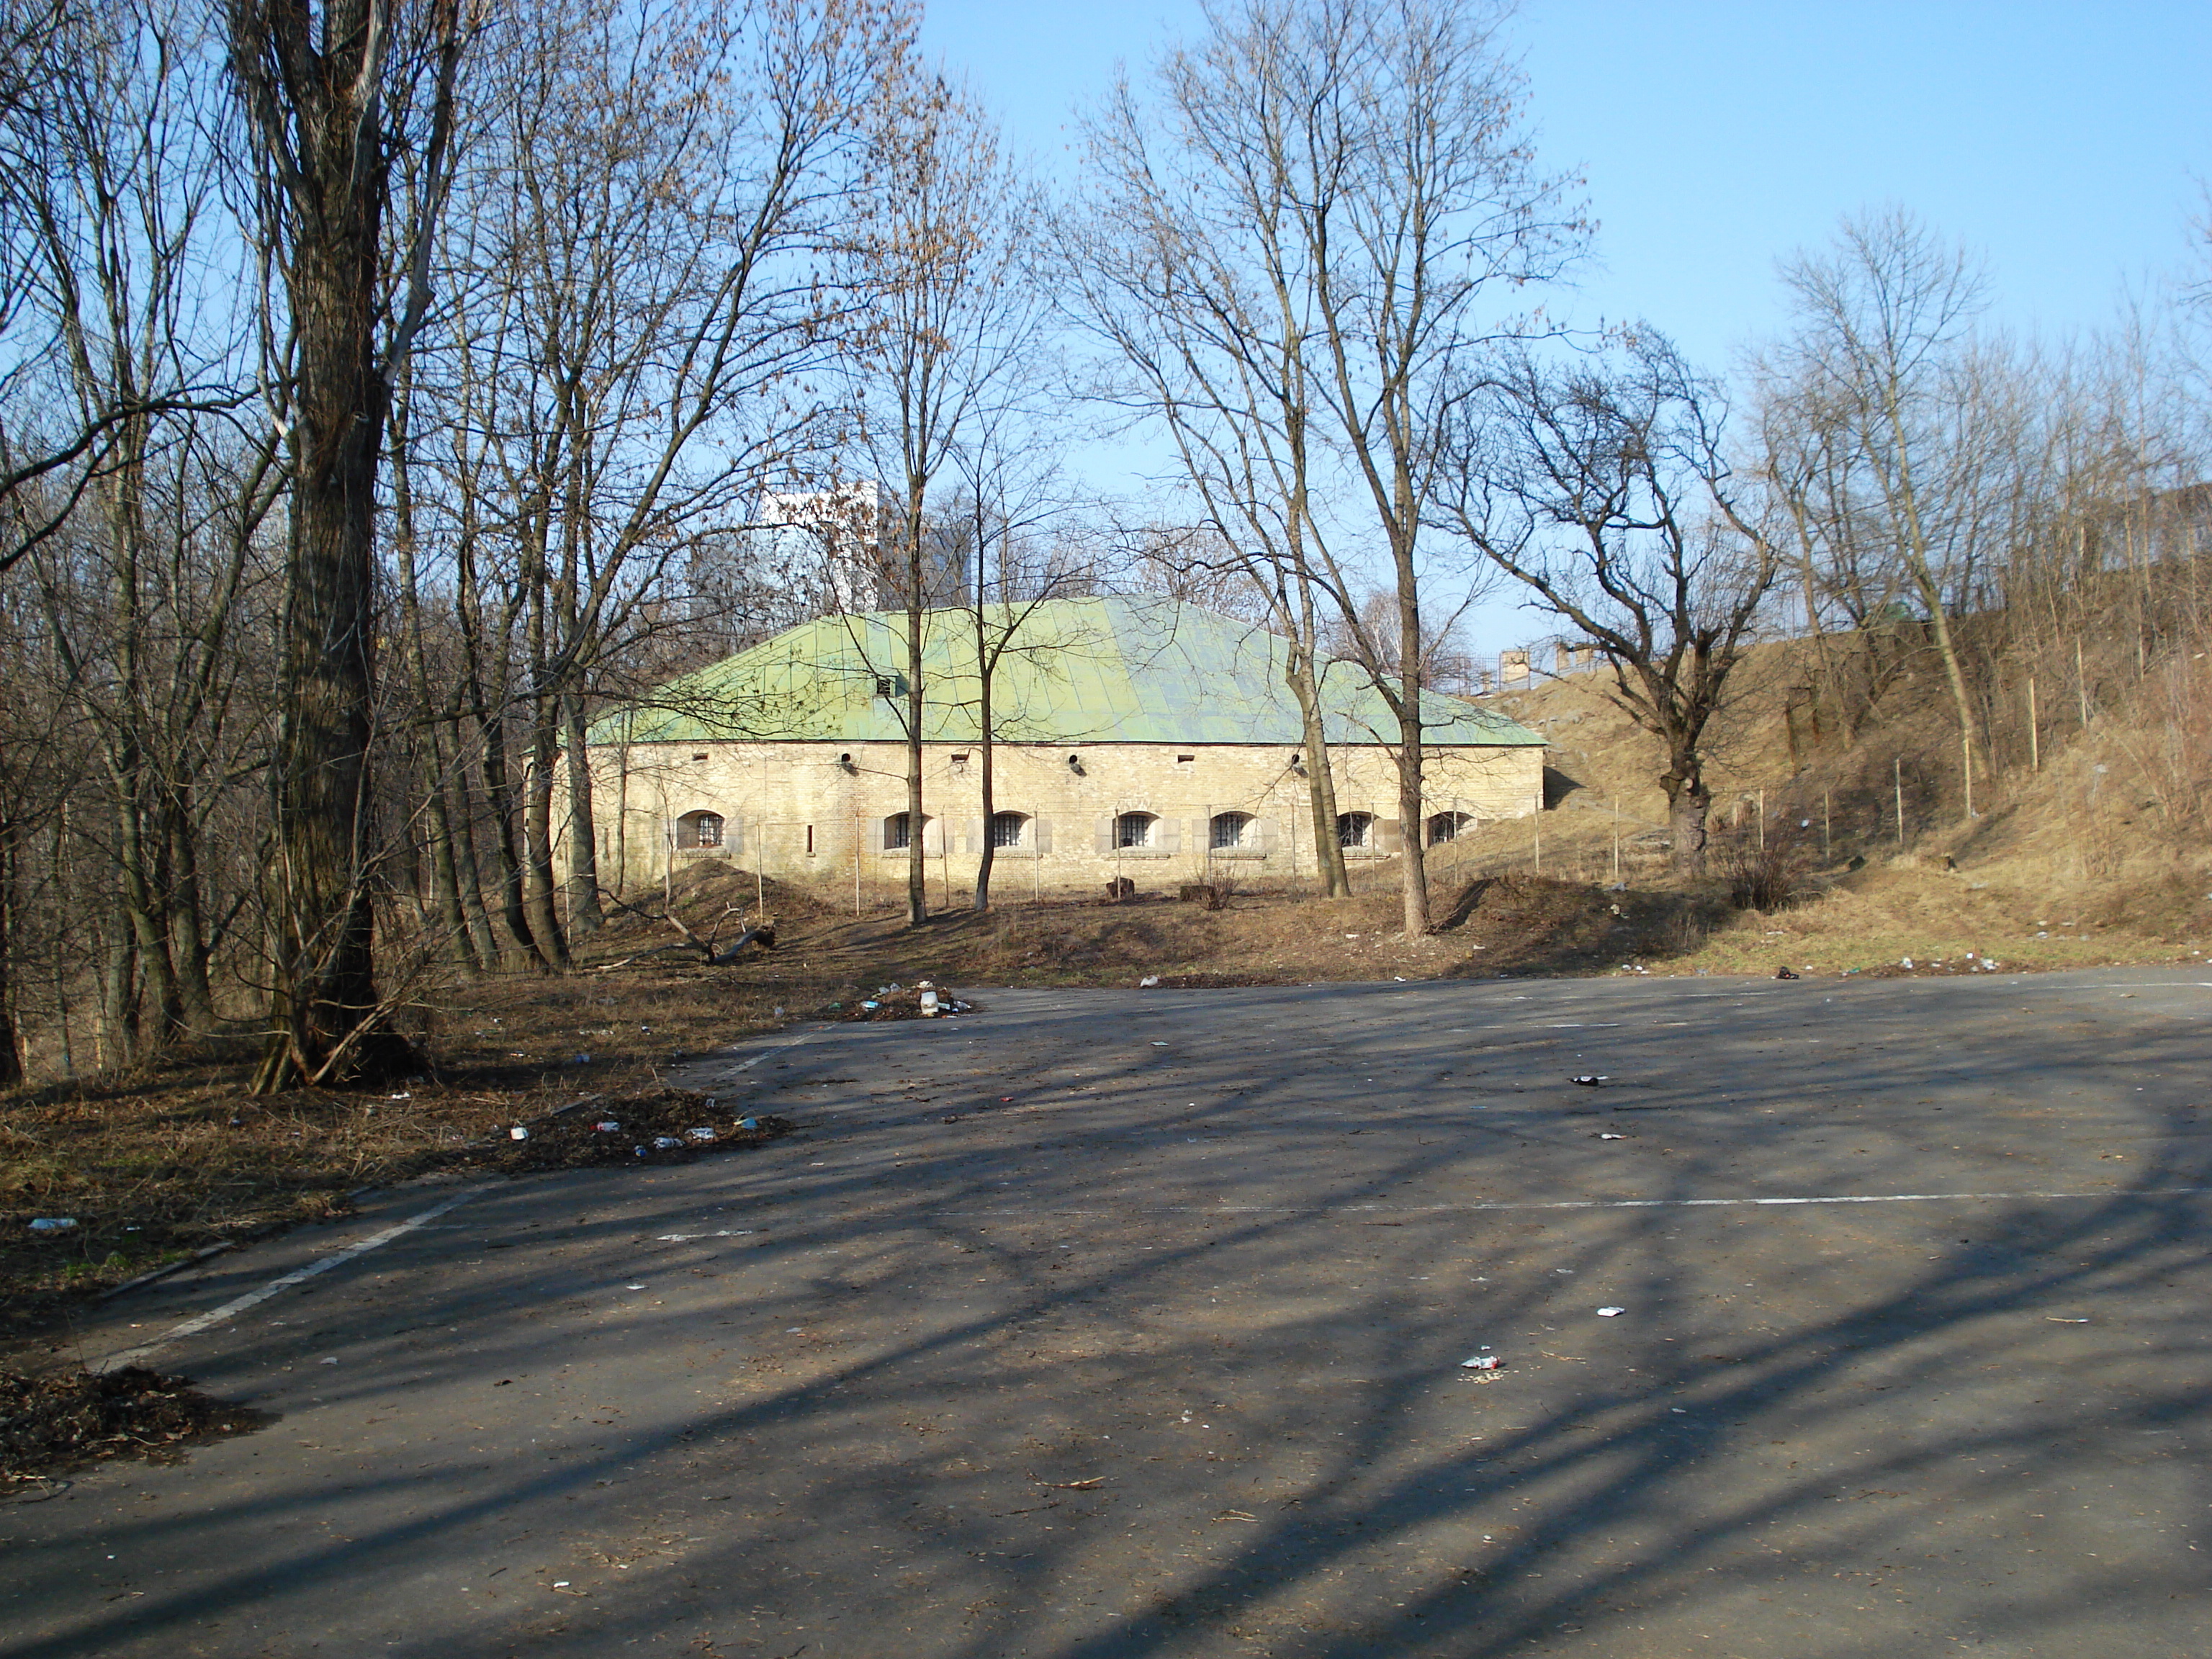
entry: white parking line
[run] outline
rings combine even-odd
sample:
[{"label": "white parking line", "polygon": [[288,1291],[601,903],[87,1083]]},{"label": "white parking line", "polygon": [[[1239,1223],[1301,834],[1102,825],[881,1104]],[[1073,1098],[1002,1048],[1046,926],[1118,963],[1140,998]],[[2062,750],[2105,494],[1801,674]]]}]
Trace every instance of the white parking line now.
[{"label": "white parking line", "polygon": [[295,1285],[353,1260],[448,1212],[489,1189],[476,1187],[458,1194],[426,1211],[310,1263],[177,1326],[155,1339],[111,1355],[89,1368],[95,1372],[107,1372],[136,1364],[162,1347],[221,1323]]},{"label": "white parking line", "polygon": [[752,1068],[771,1054],[795,1047],[807,1040],[813,1032],[803,1032],[784,1042],[769,1045],[743,1062],[729,1067],[721,1075],[732,1077]]},{"label": "white parking line", "polygon": [[2212,981],[2100,981],[2086,984],[2070,983],[2045,984],[2023,981],[1998,981],[2003,988],[2027,991],[2044,991],[2069,993],[2105,990],[2212,988]]},{"label": "white parking line", "polygon": [[[2026,1201],[2109,1200],[2116,1198],[2212,1195],[2212,1187],[2089,1192],[1973,1192],[1850,1195],[1559,1200],[1505,1200],[1424,1206],[1345,1205],[1321,1206],[1156,1206],[1151,1212],[1206,1215],[1275,1214],[1459,1213],[1474,1212],[1595,1210],[1660,1207],[1774,1206],[1963,1201]],[[1127,1210],[996,1208],[939,1212],[946,1215],[1039,1216],[1127,1215]]]}]

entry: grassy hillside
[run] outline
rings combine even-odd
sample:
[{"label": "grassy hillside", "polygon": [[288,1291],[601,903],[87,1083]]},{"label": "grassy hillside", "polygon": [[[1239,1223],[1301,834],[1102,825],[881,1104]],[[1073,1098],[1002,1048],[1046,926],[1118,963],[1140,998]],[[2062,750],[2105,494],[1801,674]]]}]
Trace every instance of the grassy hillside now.
[{"label": "grassy hillside", "polygon": [[[1899,671],[1853,732],[1826,709],[1817,721],[1805,694],[1818,672],[1804,643],[1763,647],[1741,673],[1735,697],[1712,729],[1706,776],[1714,795],[1714,893],[1760,851],[1797,878],[1795,902],[1723,919],[1675,968],[1725,969],[1765,959],[1746,942],[1772,937],[1804,942],[1808,958],[1828,969],[1979,950],[2027,965],[2139,957],[2186,958],[2212,935],[2202,765],[2191,744],[2203,680],[2202,659],[2127,684],[2105,684],[2087,722],[2071,686],[2040,687],[2037,742],[2008,729],[1994,775],[1977,763],[1970,819],[1957,726],[1930,661]],[[1662,750],[1607,697],[1611,677],[1601,671],[1547,682],[1492,701],[1550,741],[1549,810],[1540,821],[1487,825],[1432,860],[1441,889],[1480,875],[1535,871],[1565,880],[1680,891],[1668,874]]]}]

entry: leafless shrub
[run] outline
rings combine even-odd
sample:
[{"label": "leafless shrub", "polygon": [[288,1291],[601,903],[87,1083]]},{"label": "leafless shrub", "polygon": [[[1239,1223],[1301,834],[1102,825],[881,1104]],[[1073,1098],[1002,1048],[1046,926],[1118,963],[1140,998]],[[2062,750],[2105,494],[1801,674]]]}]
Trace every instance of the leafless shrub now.
[{"label": "leafless shrub", "polygon": [[2144,725],[2135,732],[2115,732],[2114,741],[2136,769],[2150,804],[2154,804],[2169,836],[2191,837],[2212,818],[2212,659],[2177,654],[2151,672],[2144,689]]},{"label": "leafless shrub", "polygon": [[1767,912],[1786,908],[1802,900],[1809,861],[1802,848],[1777,836],[1761,845],[1754,842],[1736,844],[1724,853],[1722,862],[1730,904],[1736,909]]},{"label": "leafless shrub", "polygon": [[1178,897],[1182,902],[1196,903],[1207,912],[1224,911],[1237,890],[1235,884],[1228,879],[1218,878],[1203,882],[1183,884],[1178,889]]}]

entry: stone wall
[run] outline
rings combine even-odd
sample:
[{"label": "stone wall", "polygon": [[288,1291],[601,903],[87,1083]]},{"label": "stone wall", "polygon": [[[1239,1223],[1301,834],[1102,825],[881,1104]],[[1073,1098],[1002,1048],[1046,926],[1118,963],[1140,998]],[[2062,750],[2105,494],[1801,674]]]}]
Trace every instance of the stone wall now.
[{"label": "stone wall", "polygon": [[[1095,743],[1071,747],[1000,743],[994,750],[994,799],[1000,812],[1019,815],[994,859],[994,890],[1012,899],[1025,891],[1094,887],[1121,875],[1151,891],[1220,872],[1240,880],[1291,881],[1316,871],[1309,799],[1297,751],[1283,746]],[[619,891],[657,887],[672,865],[717,857],[747,870],[878,900],[904,890],[908,854],[897,842],[905,805],[905,751],[901,745],[697,741],[592,750],[601,883]],[[981,751],[972,745],[931,744],[924,750],[925,846],[933,905],[970,890],[987,830],[981,811]],[[1436,840],[1439,815],[1488,820],[1525,816],[1540,807],[1541,747],[1449,746],[1432,750],[1425,770],[1429,840]],[[1385,858],[1400,850],[1395,767],[1384,748],[1341,746],[1331,753],[1340,813],[1368,815],[1365,845],[1347,849],[1352,859]],[[718,846],[696,847],[702,813],[720,819]]]}]

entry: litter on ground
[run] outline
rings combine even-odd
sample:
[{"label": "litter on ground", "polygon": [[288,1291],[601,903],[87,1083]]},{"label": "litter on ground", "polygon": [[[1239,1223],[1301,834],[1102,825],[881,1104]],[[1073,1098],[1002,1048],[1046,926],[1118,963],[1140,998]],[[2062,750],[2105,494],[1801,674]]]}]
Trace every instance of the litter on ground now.
[{"label": "litter on ground", "polygon": [[931,1018],[974,1012],[975,1006],[925,981],[910,989],[894,983],[880,988],[871,997],[859,1002],[849,1009],[833,1009],[842,1019],[856,1022],[872,1022]]},{"label": "litter on ground", "polygon": [[[551,1115],[526,1129],[527,1139],[517,1139],[513,1131],[464,1152],[459,1161],[509,1174],[613,1164],[633,1164],[641,1158],[655,1163],[678,1162],[762,1146],[790,1133],[793,1126],[785,1118],[764,1114],[725,1121],[706,1121],[720,1115],[710,1112],[700,1093],[665,1089],[601,1103],[607,1115],[587,1120],[580,1114]],[[691,1132],[703,1128],[711,1132],[702,1138]]]}]

